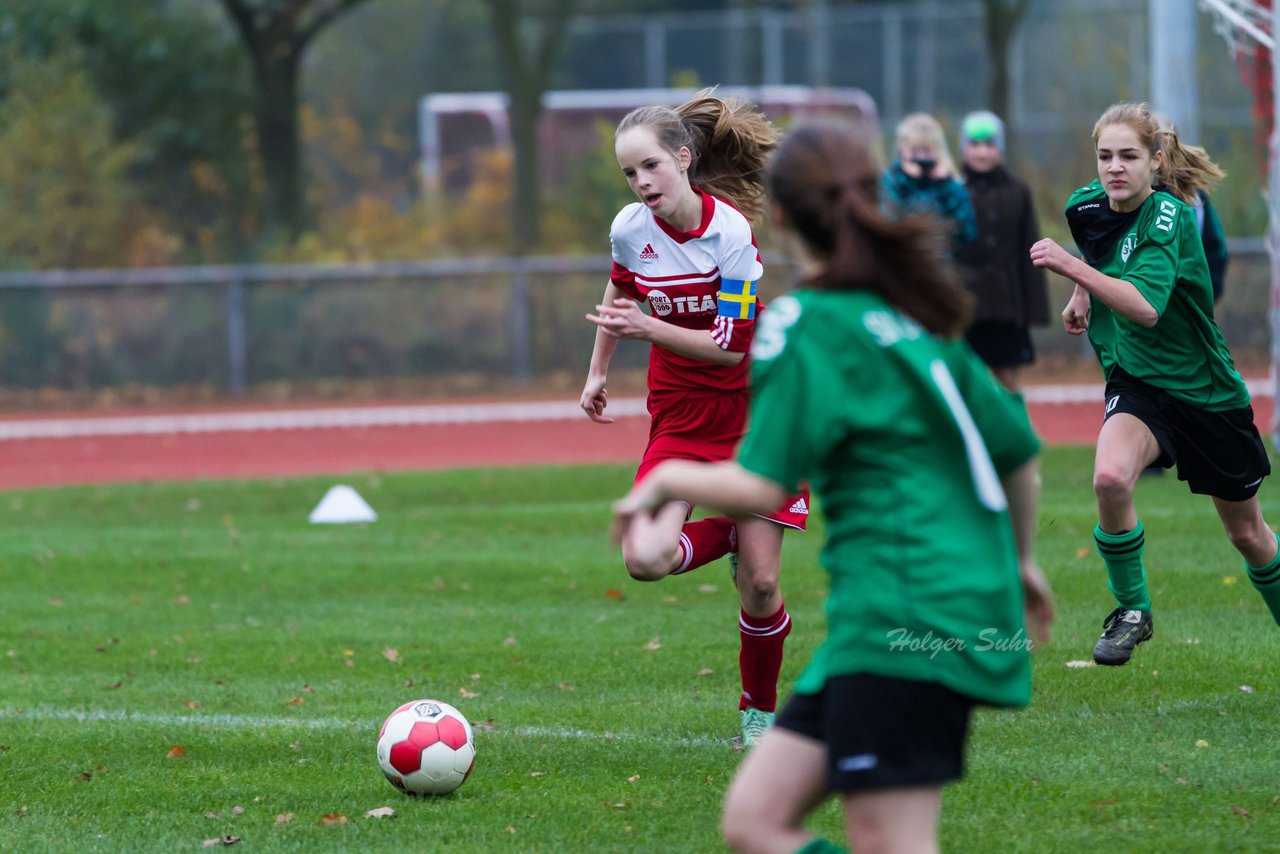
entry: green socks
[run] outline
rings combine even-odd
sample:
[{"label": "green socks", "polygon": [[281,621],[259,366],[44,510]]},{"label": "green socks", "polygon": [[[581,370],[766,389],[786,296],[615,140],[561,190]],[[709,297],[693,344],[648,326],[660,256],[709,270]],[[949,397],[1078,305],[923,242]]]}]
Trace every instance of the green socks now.
[{"label": "green socks", "polygon": [[[1144,528],[1140,520],[1133,530],[1115,534],[1106,533],[1099,525],[1095,527],[1094,536],[1097,549],[1104,561],[1109,575],[1109,586],[1120,608],[1127,610],[1137,610],[1150,613],[1152,609],[1142,559],[1145,542]],[[1280,581],[1280,570],[1276,570],[1272,576],[1273,581]],[[1276,595],[1280,597],[1280,583],[1276,583]]]},{"label": "green socks", "polygon": [[1280,552],[1272,561],[1263,567],[1250,566],[1246,560],[1246,569],[1251,582],[1255,588],[1261,595],[1269,609],[1275,621],[1280,625]]},{"label": "green socks", "polygon": [[793,853],[795,854],[847,854],[846,849],[822,838],[816,838],[811,841]]}]

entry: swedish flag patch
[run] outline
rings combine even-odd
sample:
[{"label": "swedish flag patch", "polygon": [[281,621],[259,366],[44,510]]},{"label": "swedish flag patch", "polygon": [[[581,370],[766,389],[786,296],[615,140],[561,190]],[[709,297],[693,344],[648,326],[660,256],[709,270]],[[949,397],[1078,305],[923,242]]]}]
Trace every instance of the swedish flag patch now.
[{"label": "swedish flag patch", "polygon": [[754,319],[756,310],[756,282],[748,280],[722,279],[720,285],[720,289],[717,294],[717,316],[749,320]]}]

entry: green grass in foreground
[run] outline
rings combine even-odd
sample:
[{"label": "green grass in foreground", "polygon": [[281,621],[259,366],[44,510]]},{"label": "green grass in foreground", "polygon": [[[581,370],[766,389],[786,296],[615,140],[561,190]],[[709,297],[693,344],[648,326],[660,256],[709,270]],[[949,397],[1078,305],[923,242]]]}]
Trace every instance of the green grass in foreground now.
[{"label": "green grass in foreground", "polygon": [[[630,466],[499,470],[348,478],[381,515],[369,526],[310,526],[305,518],[332,480],[214,482],[23,491],[0,494],[0,651],[0,851],[183,851],[225,834],[240,837],[243,850],[706,852],[722,849],[716,830],[722,795],[741,757],[729,743],[736,730],[736,600],[723,563],[655,585],[631,582],[605,538],[609,503],[629,486]],[[971,743],[969,777],[946,791],[943,847],[957,851],[1082,851],[1123,844],[1164,851],[1274,850],[1280,841],[1280,760],[1276,756],[1279,637],[1204,499],[1190,496],[1174,477],[1144,479],[1140,488],[1156,614],[1156,636],[1125,669],[1066,667],[1088,656],[1110,602],[1100,561],[1091,551],[1090,451],[1058,448],[1047,453],[1039,554],[1059,597],[1054,642],[1036,655],[1036,703],[1026,712],[980,712]],[[384,716],[405,700],[432,696],[457,705],[477,728],[478,762],[470,781],[451,798],[420,802],[403,797],[384,781],[374,761],[374,736]],[[795,621],[783,679],[789,683],[822,635],[823,577],[815,562],[822,527],[817,519],[810,534],[787,537],[783,587]],[[840,839],[839,816],[830,804],[811,823],[816,832]],[[1273,487],[1266,487],[1263,506],[1272,522],[1280,518]],[[391,819],[364,816],[382,805],[396,809]]]}]

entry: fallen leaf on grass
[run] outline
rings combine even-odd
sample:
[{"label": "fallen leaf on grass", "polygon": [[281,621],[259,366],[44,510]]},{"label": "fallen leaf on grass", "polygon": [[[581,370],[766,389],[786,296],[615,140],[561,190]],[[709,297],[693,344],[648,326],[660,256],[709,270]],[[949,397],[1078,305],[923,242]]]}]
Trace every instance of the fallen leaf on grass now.
[{"label": "fallen leaf on grass", "polygon": [[244,806],[237,805],[232,808],[231,812],[232,816],[237,816],[243,814],[244,810]]},{"label": "fallen leaf on grass", "polygon": [[1117,798],[1110,798],[1110,799],[1090,801],[1089,804],[1091,806],[1097,806],[1112,805],[1117,802]]},{"label": "fallen leaf on grass", "polygon": [[1250,817],[1250,813],[1248,809],[1240,806],[1233,806],[1231,807],[1231,811],[1236,814],[1245,817]]},{"label": "fallen leaf on grass", "polygon": [[546,772],[540,771],[534,771],[530,772],[529,776],[535,778],[545,776]]},{"label": "fallen leaf on grass", "polygon": [[604,802],[603,806],[607,809],[626,809],[626,804],[622,802],[614,803]]},{"label": "fallen leaf on grass", "polygon": [[228,846],[233,845],[241,841],[241,837],[231,835],[222,836],[204,840],[202,844],[205,848],[220,846]]},{"label": "fallen leaf on grass", "polygon": [[221,819],[221,814],[217,812],[211,811],[204,814],[204,818],[208,819],[213,820]]},{"label": "fallen leaf on grass", "polygon": [[1223,585],[1233,585],[1237,583],[1237,578],[1234,576],[1223,576]]},{"label": "fallen leaf on grass", "polygon": [[702,584],[697,587],[698,592],[709,594],[718,592],[718,586],[713,584]]},{"label": "fallen leaf on grass", "polygon": [[285,704],[287,706],[301,705],[304,701],[302,697],[295,697],[286,701]]},{"label": "fallen leaf on grass", "polygon": [[1186,785],[1188,781],[1183,777],[1175,777],[1175,784],[1182,785]]},{"label": "fallen leaf on grass", "polygon": [[657,650],[661,648],[660,637],[656,636],[655,637],[642,646],[643,649],[650,650]]},{"label": "fallen leaf on grass", "polygon": [[641,779],[641,775],[633,775],[627,778],[627,783],[633,783]]},{"label": "fallen leaf on grass", "polygon": [[557,688],[562,691],[571,692],[576,690],[574,685],[569,683],[558,683]]},{"label": "fallen leaf on grass", "polygon": [[400,655],[397,649],[388,647],[384,649],[382,654],[385,659],[392,662],[398,662],[400,658]]},{"label": "fallen leaf on grass", "polygon": [[508,647],[516,645],[517,641],[515,637],[508,637],[503,640],[502,644],[504,647]]},{"label": "fallen leaf on grass", "polygon": [[1090,660],[1073,660],[1065,662],[1065,666],[1069,668],[1083,668],[1096,666],[1096,663]]},{"label": "fallen leaf on grass", "polygon": [[189,709],[195,709],[199,708],[199,703],[190,699],[186,699],[182,702],[184,706]]},{"label": "fallen leaf on grass", "polygon": [[625,599],[624,593],[620,590],[611,588],[606,590],[604,593],[605,599],[611,599],[620,601]]},{"label": "fallen leaf on grass", "polygon": [[465,688],[460,688],[459,692],[462,697],[470,699],[478,697],[480,695],[478,693],[469,691]]},{"label": "fallen leaf on grass", "polygon": [[365,813],[365,817],[372,818],[376,818],[391,817],[395,815],[395,811],[392,807],[383,807],[375,808]]},{"label": "fallen leaf on grass", "polygon": [[1196,748],[1206,748],[1210,746],[1208,741],[1203,739],[1198,739],[1195,743]]},{"label": "fallen leaf on grass", "polygon": [[714,674],[714,670],[707,668],[701,668],[697,673],[698,676],[705,676]]},{"label": "fallen leaf on grass", "polygon": [[322,816],[317,825],[324,826],[347,824],[348,820],[346,816],[338,812],[333,812]]},{"label": "fallen leaf on grass", "polygon": [[179,759],[185,757],[185,747],[181,745],[175,745],[170,748],[166,755],[170,759]]},{"label": "fallen leaf on grass", "polygon": [[275,819],[275,823],[278,825],[282,825],[287,824],[295,818],[295,814],[291,813],[278,814]]},{"label": "fallen leaf on grass", "polygon": [[1255,693],[1255,687],[1248,685],[1241,685],[1238,690],[1241,692],[1250,694]]},{"label": "fallen leaf on grass", "polygon": [[1076,552],[1076,556],[1078,559],[1087,557],[1092,554],[1092,550],[1086,547],[1080,547]]}]

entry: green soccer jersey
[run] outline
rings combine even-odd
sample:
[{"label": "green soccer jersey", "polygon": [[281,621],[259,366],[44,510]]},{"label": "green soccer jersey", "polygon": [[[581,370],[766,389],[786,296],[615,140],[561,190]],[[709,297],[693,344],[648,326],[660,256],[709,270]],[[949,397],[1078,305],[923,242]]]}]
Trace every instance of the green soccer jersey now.
[{"label": "green soccer jersey", "polygon": [[1118,314],[1091,295],[1088,337],[1108,378],[1116,366],[1191,405],[1209,412],[1247,407],[1251,399],[1214,318],[1212,284],[1193,208],[1163,190],[1152,193],[1133,216],[1113,220],[1124,227],[1109,230],[1098,228],[1101,238],[1091,239],[1090,226],[1109,216],[1108,198],[1097,180],[1071,194],[1066,214],[1076,240],[1090,265],[1105,275],[1131,283],[1159,314],[1159,321],[1149,329]]},{"label": "green soccer jersey", "polygon": [[754,388],[750,428],[738,455],[743,467],[791,490],[806,479],[823,507],[828,535],[821,560],[830,577],[828,636],[797,682],[796,690],[812,694],[832,675],[863,673],[939,682],[978,701],[1000,705],[1024,705],[1030,698],[1029,644],[1023,626],[1023,597],[1006,500],[999,478],[1029,460],[1039,449],[1023,406],[994,382],[988,370],[962,342],[942,341],[871,293],[802,291],[773,301],[758,326],[752,351]]}]

